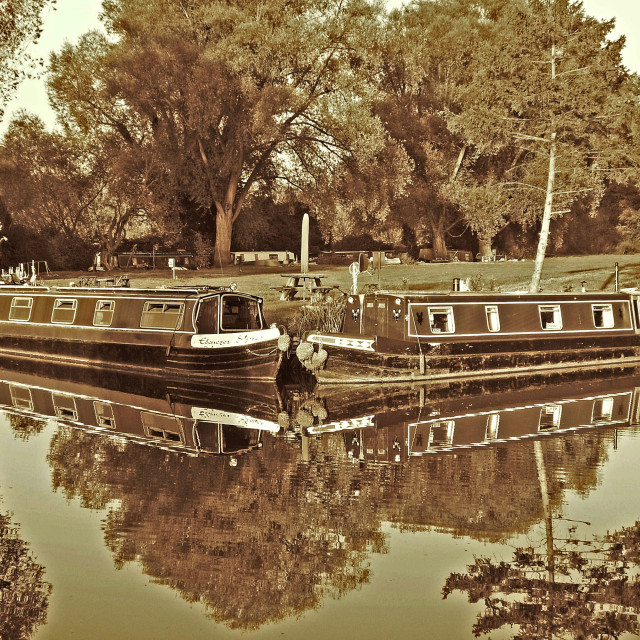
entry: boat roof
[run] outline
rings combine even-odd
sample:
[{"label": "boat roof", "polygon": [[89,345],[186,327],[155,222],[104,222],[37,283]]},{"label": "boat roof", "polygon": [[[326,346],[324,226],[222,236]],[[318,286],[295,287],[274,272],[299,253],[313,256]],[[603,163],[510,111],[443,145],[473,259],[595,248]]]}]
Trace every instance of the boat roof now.
[{"label": "boat roof", "polygon": [[640,290],[632,290],[626,289],[618,292],[612,291],[579,291],[557,292],[547,292],[531,293],[527,291],[462,291],[464,292],[453,291],[391,290],[382,290],[371,292],[376,295],[394,296],[402,299],[420,297],[429,297],[436,298],[440,297],[463,298],[477,298],[479,297],[487,299],[498,298],[530,298],[534,299],[563,298],[569,299],[584,298],[621,296],[626,298],[631,294],[640,294]]},{"label": "boat roof", "polygon": [[55,287],[23,285],[0,285],[0,292],[28,295],[30,293],[53,293],[78,294],[85,293],[89,294],[110,295],[157,297],[178,296],[197,296],[216,295],[226,293],[233,293],[256,298],[260,297],[229,287],[220,287],[208,285],[189,287],[132,288],[128,287],[92,287],[70,286]]}]

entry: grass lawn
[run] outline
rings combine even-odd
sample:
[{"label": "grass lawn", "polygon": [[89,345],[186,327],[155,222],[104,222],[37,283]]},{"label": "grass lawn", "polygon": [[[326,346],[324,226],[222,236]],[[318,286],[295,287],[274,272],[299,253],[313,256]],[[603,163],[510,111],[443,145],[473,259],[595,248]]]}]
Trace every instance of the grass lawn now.
[{"label": "grass lawn", "polygon": [[[526,290],[533,270],[533,260],[490,263],[426,263],[386,265],[379,272],[361,274],[358,280],[359,286],[379,285],[384,289],[402,289],[441,292],[451,291],[454,278],[470,279],[482,290],[511,291]],[[225,286],[235,282],[240,290],[264,297],[264,310],[268,321],[285,324],[306,301],[279,301],[279,292],[272,289],[285,283],[285,275],[299,270],[299,265],[282,265],[278,267],[255,267],[235,265],[223,268],[194,271],[177,271],[174,281],[170,270],[140,271],[129,271],[132,287],[143,288],[202,285]],[[619,287],[640,287],[640,255],[598,255],[588,256],[546,258],[540,287],[544,291],[562,291],[571,286],[573,291],[581,291],[581,282],[585,280],[587,291],[615,290],[615,262],[619,264]],[[345,292],[349,291],[351,280],[347,266],[324,265],[310,267],[310,272],[324,274],[323,284],[339,286]],[[44,283],[50,286],[66,286],[81,274],[55,275]]]}]

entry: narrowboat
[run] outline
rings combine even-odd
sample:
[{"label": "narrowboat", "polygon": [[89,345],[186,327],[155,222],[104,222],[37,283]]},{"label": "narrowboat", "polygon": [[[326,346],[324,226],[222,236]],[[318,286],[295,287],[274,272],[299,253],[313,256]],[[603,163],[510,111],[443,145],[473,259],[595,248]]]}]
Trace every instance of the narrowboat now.
[{"label": "narrowboat", "polygon": [[22,359],[18,362],[2,359],[0,363],[0,410],[36,420],[53,419],[62,424],[109,438],[115,438],[190,455],[241,454],[260,448],[264,433],[277,434],[280,430],[281,397],[275,383],[266,381],[241,382],[242,386],[200,385],[183,381],[179,384],[168,382],[154,376],[147,377],[138,373],[105,372],[102,368],[79,368],[33,360]]},{"label": "narrowboat", "polygon": [[0,354],[4,357],[39,357],[62,363],[116,368],[120,370],[138,370],[165,375],[210,378],[275,379],[287,346],[281,339],[282,332],[275,326],[268,326],[263,315],[261,298],[236,291],[234,286],[227,288],[203,287],[193,288],[137,289],[125,287],[58,287],[2,285],[0,289]]},{"label": "narrowboat", "polygon": [[640,319],[638,311],[640,291],[540,294],[516,293],[491,294],[472,292],[431,293],[382,291],[348,296],[343,329],[341,333],[307,332],[297,350],[298,358],[317,375],[318,382],[357,383],[429,380],[492,375],[512,375],[569,368],[639,362],[640,358]]},{"label": "narrowboat", "polygon": [[319,394],[312,400],[316,405],[311,413],[316,417],[312,423],[302,429],[304,435],[314,438],[326,433],[342,433],[347,455],[355,460],[377,462],[405,462],[414,457],[502,444],[513,441],[567,433],[578,429],[640,426],[640,376],[636,368],[631,375],[605,377],[546,386],[532,386],[514,390],[489,389],[461,395],[453,387],[450,394],[443,393],[431,400],[429,388],[410,385],[395,390],[393,406],[382,407],[375,401],[368,407],[360,402],[354,410],[348,387],[342,387],[346,393]]}]

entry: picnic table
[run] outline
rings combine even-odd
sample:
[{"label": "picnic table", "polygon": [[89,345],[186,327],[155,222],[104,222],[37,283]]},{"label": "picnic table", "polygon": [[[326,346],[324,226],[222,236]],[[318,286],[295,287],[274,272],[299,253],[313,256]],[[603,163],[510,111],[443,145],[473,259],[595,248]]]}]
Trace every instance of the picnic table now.
[{"label": "picnic table", "polygon": [[279,287],[272,287],[280,292],[280,300],[291,300],[295,299],[298,293],[302,292],[304,300],[306,297],[307,290],[310,294],[317,293],[321,290],[326,289],[331,289],[331,287],[322,287],[322,278],[325,278],[324,274],[303,273],[296,273],[294,274],[282,274],[282,278],[286,278],[286,283]]}]

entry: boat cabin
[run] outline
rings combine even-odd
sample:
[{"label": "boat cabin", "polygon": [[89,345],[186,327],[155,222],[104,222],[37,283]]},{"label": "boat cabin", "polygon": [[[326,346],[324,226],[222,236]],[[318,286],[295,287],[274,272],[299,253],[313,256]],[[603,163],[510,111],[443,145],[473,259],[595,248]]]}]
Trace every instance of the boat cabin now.
[{"label": "boat cabin", "polygon": [[410,292],[382,292],[348,297],[343,333],[371,336],[401,341],[452,342],[461,340],[486,341],[564,337],[571,334],[590,335],[627,334],[636,332],[638,325],[638,301],[626,293],[556,294],[552,295],[456,293],[435,295]]}]

